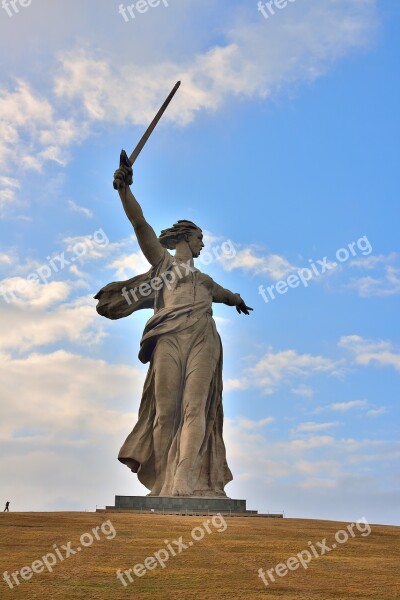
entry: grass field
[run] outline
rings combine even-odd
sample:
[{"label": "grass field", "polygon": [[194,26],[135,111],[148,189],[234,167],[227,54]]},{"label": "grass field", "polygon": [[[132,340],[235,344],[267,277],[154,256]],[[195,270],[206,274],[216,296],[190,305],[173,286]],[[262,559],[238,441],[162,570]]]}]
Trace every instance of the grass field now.
[{"label": "grass field", "polygon": [[[8,513],[0,515],[0,597],[29,600],[76,599],[98,600],[121,599],[166,600],[180,598],[184,600],[263,599],[305,600],[358,599],[389,600],[400,599],[400,527],[372,525],[370,535],[362,523],[350,534],[347,523],[295,519],[233,518],[188,517],[118,513]],[[312,542],[315,551],[319,556],[308,560],[307,553],[302,554],[307,570],[299,563],[295,570],[278,567],[283,576],[274,575],[267,588],[257,573],[260,568],[266,571],[308,549],[311,557],[312,550],[308,542]],[[133,569],[138,563],[137,574],[130,572],[132,584],[124,574],[125,587],[116,575],[117,570]],[[50,553],[54,556],[46,559],[53,571],[49,572],[41,559]],[[348,541],[337,544],[335,536],[340,529],[348,532],[339,534],[341,542],[348,535]],[[14,587],[10,587],[2,577],[6,570]],[[16,584],[11,574],[17,571],[20,584]],[[66,558],[69,548],[76,551]],[[337,546],[328,553],[326,546]],[[325,545],[317,545],[326,538]],[[297,559],[289,563],[294,567]]]}]

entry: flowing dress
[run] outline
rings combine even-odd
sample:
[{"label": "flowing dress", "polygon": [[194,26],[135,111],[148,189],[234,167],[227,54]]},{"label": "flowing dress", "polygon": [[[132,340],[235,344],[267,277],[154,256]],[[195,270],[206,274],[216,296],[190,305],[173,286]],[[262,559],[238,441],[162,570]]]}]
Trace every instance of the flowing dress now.
[{"label": "flowing dress", "polygon": [[[174,477],[181,458],[181,435],[183,423],[190,417],[192,411],[190,398],[195,396],[197,387],[204,390],[205,429],[204,438],[191,470],[192,495],[209,496],[225,496],[224,487],[233,478],[227,463],[223,435],[222,376],[223,356],[221,340],[212,317],[212,301],[234,305],[236,301],[235,294],[219,286],[209,276],[194,268],[189,270],[175,262],[174,258],[164,249],[163,258],[149,272],[124,282],[110,283],[94,297],[99,300],[97,311],[103,316],[113,319],[124,317],[141,308],[154,307],[154,314],[146,324],[140,344],[139,359],[144,363],[150,363],[144,385],[137,422],[121,448],[118,458],[137,475],[142,484],[150,490],[160,487],[160,481],[156,481],[157,475],[154,447],[154,429],[157,423],[158,408],[157,399],[157,375],[161,373],[168,378],[174,398],[174,414],[171,420],[165,466],[162,478],[162,496],[172,495]],[[121,292],[124,288],[135,291],[129,304]],[[150,284],[150,290],[145,296],[137,293],[139,285]]]}]

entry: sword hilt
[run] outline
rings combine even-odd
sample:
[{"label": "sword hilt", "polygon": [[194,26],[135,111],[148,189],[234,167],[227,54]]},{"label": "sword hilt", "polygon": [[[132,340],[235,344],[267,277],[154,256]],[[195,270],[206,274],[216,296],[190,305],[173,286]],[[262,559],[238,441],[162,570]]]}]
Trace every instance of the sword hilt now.
[{"label": "sword hilt", "polygon": [[[120,167],[124,166],[128,168],[132,168],[132,165],[125,151],[125,150],[122,149],[120,155]],[[119,179],[114,179],[113,186],[115,190],[119,190],[122,185],[122,181],[118,178]],[[127,182],[127,186],[132,184],[132,177],[129,179],[131,180]]]}]

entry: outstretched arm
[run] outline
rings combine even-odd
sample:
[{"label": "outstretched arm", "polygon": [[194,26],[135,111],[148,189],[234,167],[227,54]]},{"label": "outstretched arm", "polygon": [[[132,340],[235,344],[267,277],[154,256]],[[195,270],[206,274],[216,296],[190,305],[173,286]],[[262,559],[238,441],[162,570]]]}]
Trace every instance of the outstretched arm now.
[{"label": "outstretched arm", "polygon": [[130,189],[129,184],[132,180],[132,170],[125,166],[121,166],[114,174],[114,178],[120,181],[119,193],[125,212],[135,231],[139,245],[144,255],[153,267],[158,265],[164,254],[164,248],[160,243],[156,234],[153,229],[148,223],[144,217],[142,209]]},{"label": "outstretched arm", "polygon": [[253,308],[248,307],[243,300],[239,294],[234,293],[227,289],[213,282],[213,290],[212,288],[213,301],[217,303],[223,303],[229,306],[235,306],[239,314],[242,313],[249,315]]}]

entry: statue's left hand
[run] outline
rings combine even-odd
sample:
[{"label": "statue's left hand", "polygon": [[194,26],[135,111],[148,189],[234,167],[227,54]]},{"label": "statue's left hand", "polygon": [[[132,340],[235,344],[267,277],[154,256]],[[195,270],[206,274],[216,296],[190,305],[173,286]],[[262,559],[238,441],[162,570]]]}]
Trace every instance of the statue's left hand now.
[{"label": "statue's left hand", "polygon": [[248,315],[251,313],[248,311],[253,311],[253,308],[247,306],[242,298],[241,301],[236,307],[236,311],[237,310],[239,314],[242,313]]}]

